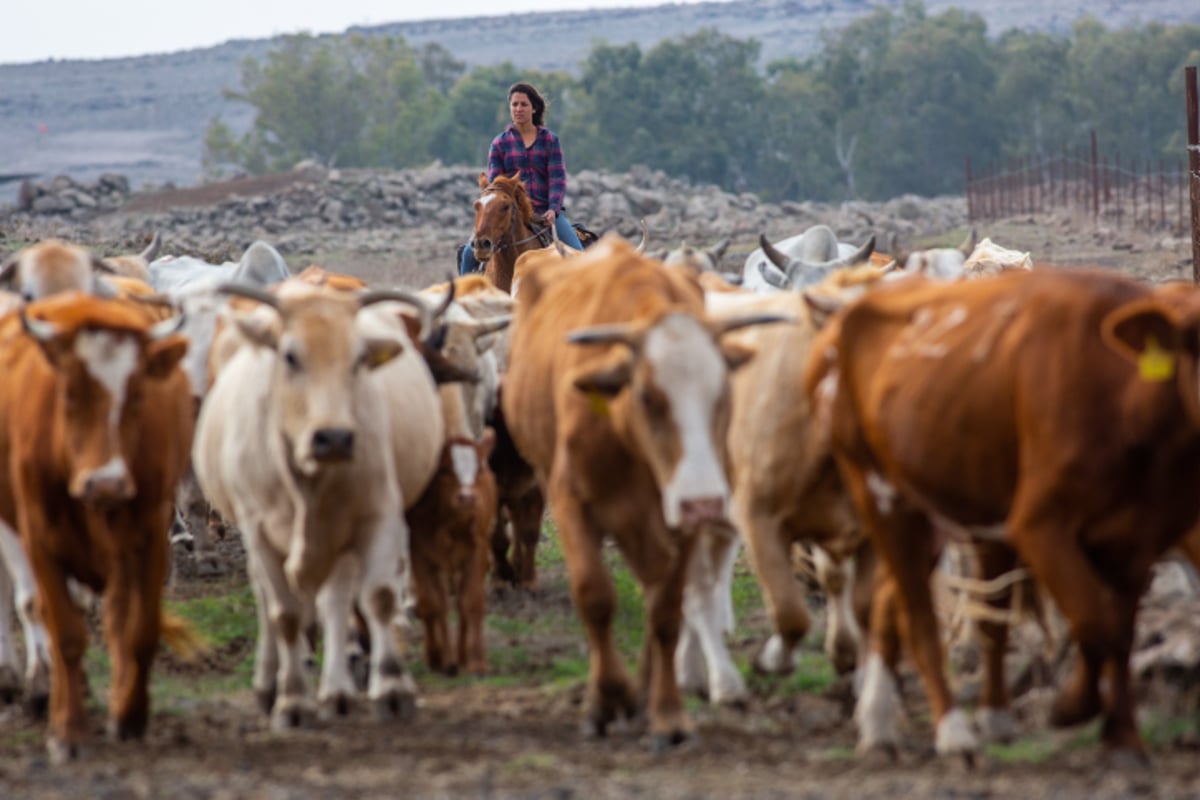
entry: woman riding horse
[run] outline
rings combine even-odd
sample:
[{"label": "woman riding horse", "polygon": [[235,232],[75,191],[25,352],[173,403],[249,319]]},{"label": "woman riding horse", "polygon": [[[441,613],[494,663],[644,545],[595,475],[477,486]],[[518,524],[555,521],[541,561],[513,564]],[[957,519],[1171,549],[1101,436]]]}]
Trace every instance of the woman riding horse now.
[{"label": "woman riding horse", "polygon": [[[543,125],[546,101],[534,86],[525,82],[518,82],[508,89],[508,100],[512,123],[492,141],[489,150],[487,180],[490,184],[498,175],[513,175],[519,173],[533,208],[534,214],[548,225],[553,225],[560,241],[567,246],[580,250],[582,246],[574,229],[563,213],[563,203],[566,187],[566,174],[561,146],[557,135]],[[460,275],[478,270],[479,265],[469,245],[462,250]]]}]

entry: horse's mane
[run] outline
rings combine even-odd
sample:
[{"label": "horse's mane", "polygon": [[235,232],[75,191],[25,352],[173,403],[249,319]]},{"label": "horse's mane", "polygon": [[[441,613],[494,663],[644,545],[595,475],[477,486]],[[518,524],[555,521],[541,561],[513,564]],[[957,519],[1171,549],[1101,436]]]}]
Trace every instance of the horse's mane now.
[{"label": "horse's mane", "polygon": [[520,220],[526,227],[530,227],[534,216],[532,205],[524,185],[518,175],[511,176],[497,175],[489,185],[483,187],[483,191],[499,191],[511,197],[517,208]]}]

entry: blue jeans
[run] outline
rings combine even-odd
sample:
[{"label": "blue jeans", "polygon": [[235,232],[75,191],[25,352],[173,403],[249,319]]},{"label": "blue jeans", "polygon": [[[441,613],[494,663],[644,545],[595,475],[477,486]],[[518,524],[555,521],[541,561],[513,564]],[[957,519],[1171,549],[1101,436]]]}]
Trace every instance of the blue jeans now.
[{"label": "blue jeans", "polygon": [[[569,221],[563,213],[558,213],[555,220],[555,229],[560,242],[579,251],[583,249],[577,234]],[[465,275],[480,270],[479,262],[475,259],[472,249],[469,244],[463,248],[459,268],[459,275]]]}]

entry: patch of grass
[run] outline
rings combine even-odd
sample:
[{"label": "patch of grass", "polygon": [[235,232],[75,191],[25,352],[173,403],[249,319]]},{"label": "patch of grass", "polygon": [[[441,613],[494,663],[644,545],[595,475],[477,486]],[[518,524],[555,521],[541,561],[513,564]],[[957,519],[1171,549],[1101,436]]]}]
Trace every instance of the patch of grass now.
[{"label": "patch of grass", "polygon": [[757,695],[821,694],[827,691],[837,680],[837,675],[831,663],[824,653],[805,650],[800,650],[798,667],[788,676],[761,675],[748,663],[739,663],[739,668],[750,690]]},{"label": "patch of grass", "polygon": [[1144,720],[1140,727],[1140,732],[1146,744],[1151,747],[1170,746],[1176,743],[1182,738],[1195,736],[1200,726],[1195,718],[1169,716],[1154,714]]},{"label": "patch of grass", "polygon": [[1039,764],[1048,760],[1058,752],[1058,745],[1042,737],[1027,737],[1008,744],[990,744],[985,749],[986,755],[991,759],[999,763],[1016,764]]},{"label": "patch of grass", "polygon": [[181,601],[166,601],[164,605],[166,609],[189,622],[206,643],[215,648],[226,646],[235,641],[255,638],[257,629],[256,608],[252,590],[247,584],[232,589],[227,593]]}]

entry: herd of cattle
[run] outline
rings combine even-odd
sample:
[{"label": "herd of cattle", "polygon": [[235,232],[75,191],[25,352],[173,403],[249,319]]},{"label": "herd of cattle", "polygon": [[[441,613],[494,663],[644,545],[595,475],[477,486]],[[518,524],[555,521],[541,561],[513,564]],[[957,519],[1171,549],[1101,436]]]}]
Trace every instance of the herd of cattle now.
[{"label": "herd of cattle", "polygon": [[[895,750],[901,738],[896,672],[902,651],[914,661],[930,701],[937,753],[972,757],[985,742],[1014,735],[1004,672],[1007,626],[993,620],[979,623],[985,681],[973,720],[955,705],[929,582],[949,541],[972,547],[984,580],[1025,565],[1065,619],[1079,654],[1052,710],[1051,723],[1068,726],[1102,715],[1105,745],[1141,759],[1128,666],[1137,607],[1156,561],[1174,547],[1200,556],[1200,389],[1200,296],[1191,285],[1145,286],[1112,271],[1043,267],[987,241],[893,258],[841,242],[822,225],[751,253],[738,276],[718,269],[725,245],[651,255],[612,235],[584,251],[533,249],[515,261],[511,295],[477,274],[418,290],[383,289],[314,267],[294,276],[275,249],[259,241],[234,265],[158,255],[158,240],[142,255],[103,259],[76,245],[50,239],[22,249],[0,267],[0,697],[49,706],[48,749],[57,760],[75,756],[85,736],[85,591],[100,594],[112,670],[110,728],[120,738],[142,736],[149,720],[148,677],[160,639],[181,649],[194,645],[187,626],[160,608],[171,554],[168,533],[180,510],[202,549],[210,520],[225,520],[242,535],[259,620],[253,689],[276,729],[306,725],[318,714],[346,714],[362,688],[380,717],[410,715],[417,691],[396,644],[410,602],[424,626],[424,657],[434,670],[485,672],[484,627],[487,574],[530,588],[543,511],[552,513],[590,652],[585,728],[599,736],[618,718],[644,718],[654,744],[669,747],[691,735],[682,693],[698,690],[716,704],[744,701],[748,690],[728,651],[733,565],[744,542],[775,629],[753,660],[758,671],[788,673],[810,624],[804,589],[792,573],[792,546],[810,547],[829,606],[826,651],[840,672],[857,668],[859,749]],[[614,643],[615,591],[601,552],[614,541],[643,589],[646,635],[636,682]],[[325,648],[315,695],[305,674],[315,624]],[[367,643],[366,680],[351,668],[351,642]],[[18,663],[13,611],[24,632],[25,665]]]}]

